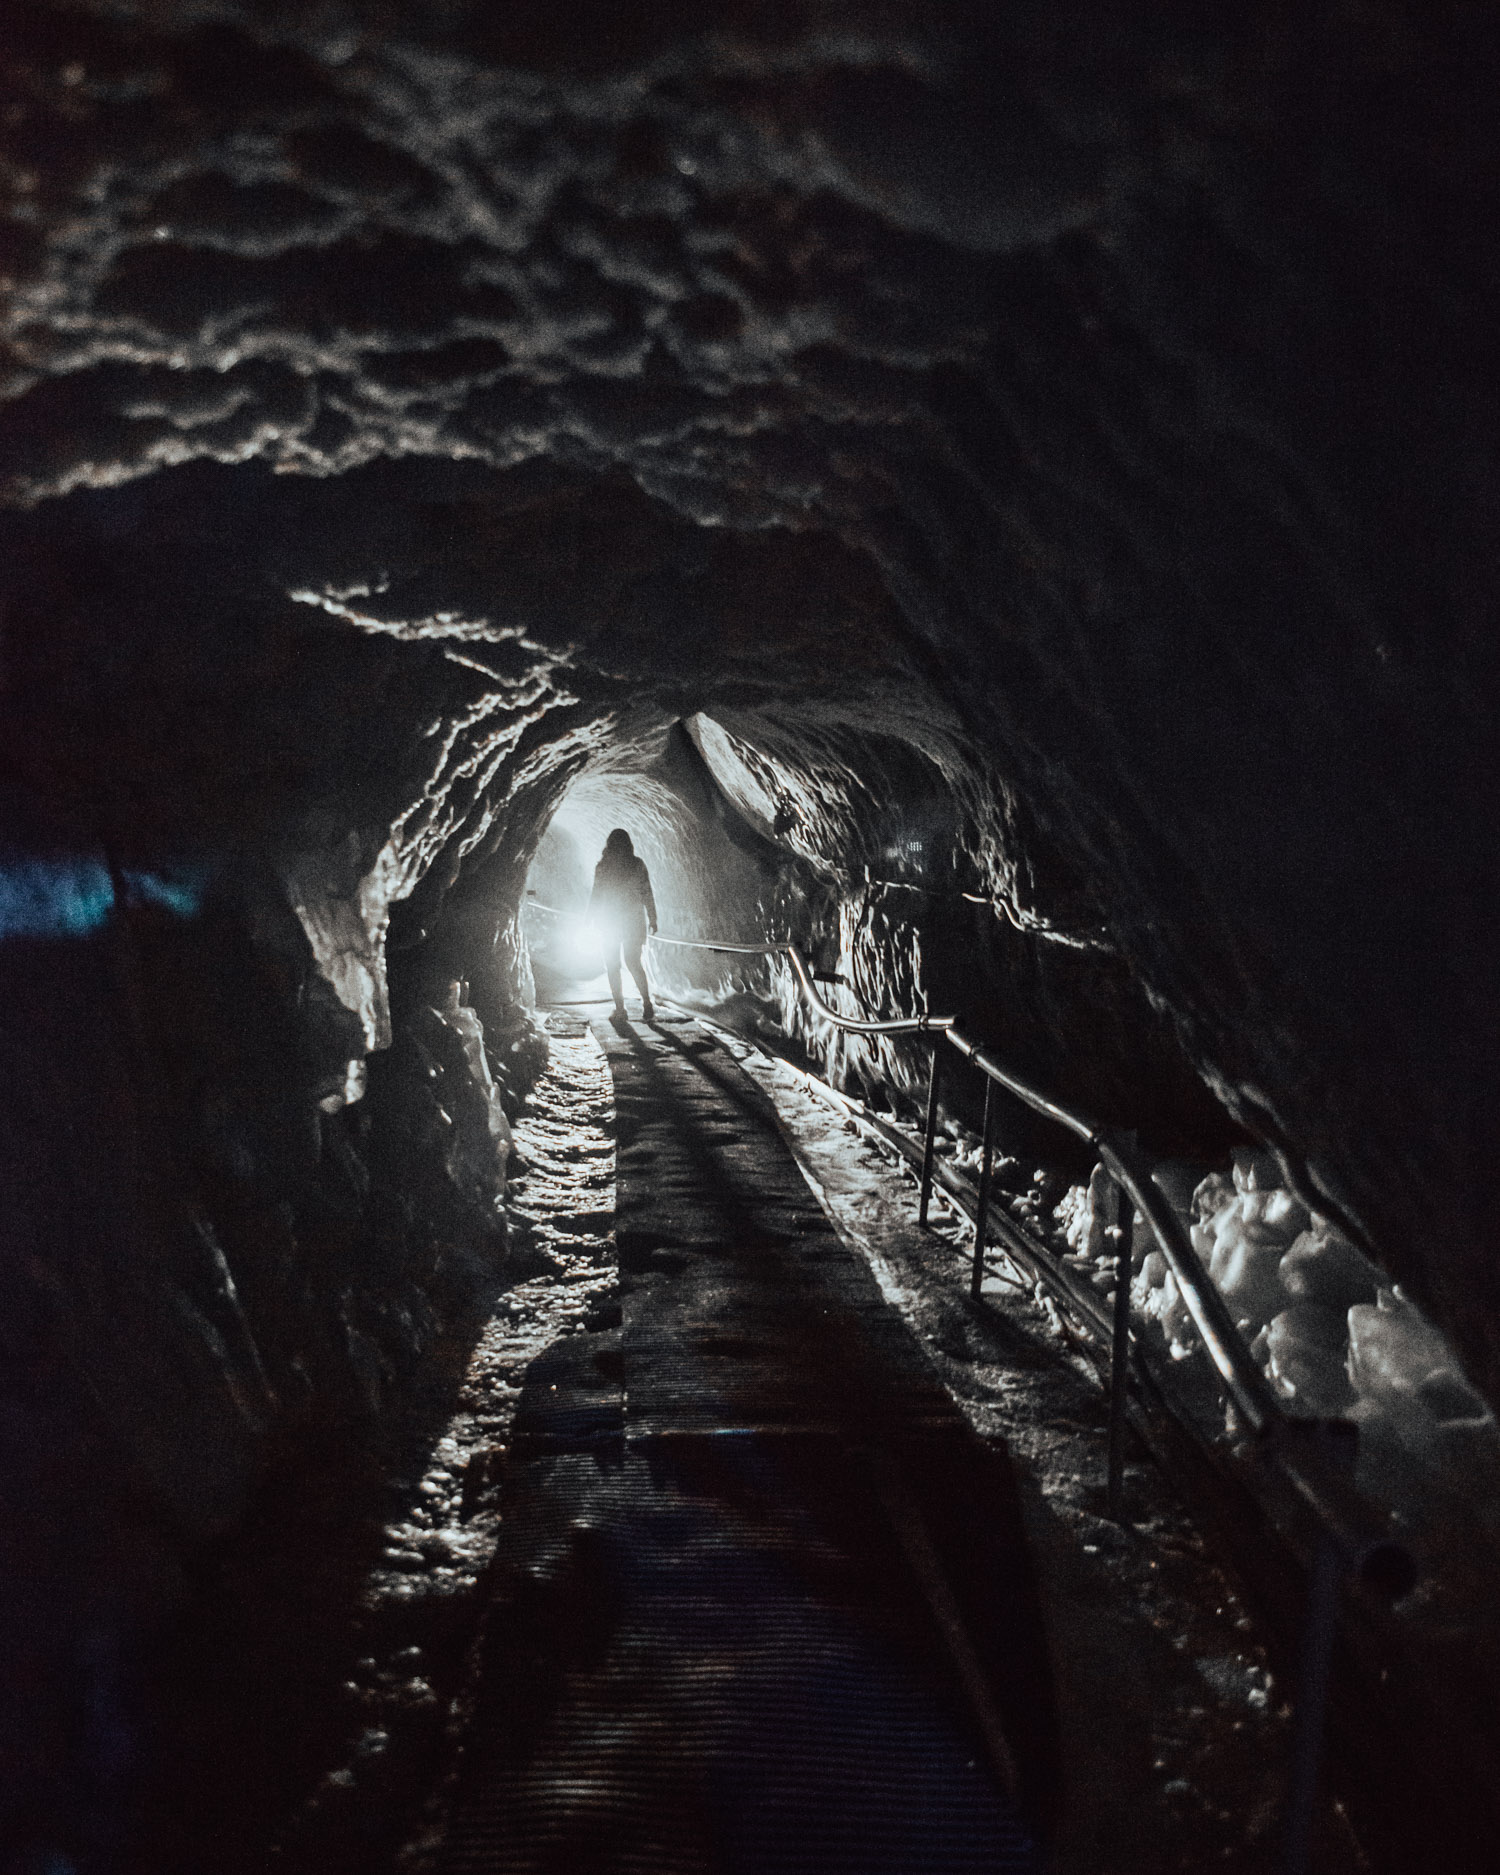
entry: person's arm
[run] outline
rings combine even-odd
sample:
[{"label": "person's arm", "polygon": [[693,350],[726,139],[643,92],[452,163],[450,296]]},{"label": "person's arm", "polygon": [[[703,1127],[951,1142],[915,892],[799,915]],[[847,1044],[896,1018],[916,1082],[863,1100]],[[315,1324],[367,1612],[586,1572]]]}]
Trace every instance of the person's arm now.
[{"label": "person's arm", "polygon": [[658,915],[648,871],[643,861],[641,867],[641,879],[643,902],[647,917],[649,933],[655,934],[658,928]]}]

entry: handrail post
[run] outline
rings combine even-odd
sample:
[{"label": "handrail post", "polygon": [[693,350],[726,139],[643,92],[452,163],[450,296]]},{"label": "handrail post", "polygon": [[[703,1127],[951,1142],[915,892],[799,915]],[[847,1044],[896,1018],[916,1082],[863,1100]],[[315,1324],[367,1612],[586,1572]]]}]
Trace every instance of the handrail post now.
[{"label": "handrail post", "polygon": [[1333,1649],[1338,1627],[1340,1559],[1333,1538],[1321,1533],[1316,1542],[1310,1569],[1303,1627],[1297,1700],[1293,1724],[1292,1760],[1287,1812],[1284,1875],[1309,1875],[1327,1716]]},{"label": "handrail post", "polygon": [[928,1221],[934,1166],[936,1132],[938,1116],[941,1064],[941,1032],[933,1035],[931,1070],[928,1097],[919,1209],[919,1225],[925,1227]]},{"label": "handrail post", "polygon": [[1118,1201],[1116,1283],[1113,1312],[1107,1489],[1108,1515],[1116,1521],[1123,1521],[1124,1448],[1129,1371],[1131,1282],[1133,1274],[1132,1250],[1134,1207],[1129,1195],[1117,1185]]},{"label": "handrail post", "polygon": [[992,1178],[994,1115],[994,1082],[986,1075],[983,1115],[983,1141],[980,1182],[975,1224],[971,1296],[976,1301],[981,1298],[984,1267],[983,1262],[990,1191]]},{"label": "handrail post", "polygon": [[[1303,1626],[1297,1696],[1293,1724],[1292,1757],[1287,1806],[1284,1875],[1309,1875],[1322,1759],[1326,1734],[1333,1654],[1338,1631],[1342,1558],[1330,1531],[1319,1531],[1311,1559]],[[1357,1450],[1357,1429],[1347,1421],[1303,1422],[1292,1436],[1310,1439],[1332,1460],[1334,1468],[1352,1476]]]}]

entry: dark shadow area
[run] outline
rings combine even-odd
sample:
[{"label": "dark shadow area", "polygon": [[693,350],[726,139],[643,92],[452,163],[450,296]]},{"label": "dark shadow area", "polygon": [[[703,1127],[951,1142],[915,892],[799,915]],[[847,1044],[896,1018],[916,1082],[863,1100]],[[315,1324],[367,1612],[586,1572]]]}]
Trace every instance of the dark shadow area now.
[{"label": "dark shadow area", "polygon": [[[205,1867],[261,1875],[273,1839],[328,1764],[342,1685],[363,1653],[401,1643],[360,1610],[361,1586],[452,1407],[476,1334],[503,1279],[504,1234],[481,1229],[459,1195],[438,1180],[419,1229],[406,1228],[431,1172],[404,1121],[400,1062],[377,1062],[367,1105],[323,1114],[308,1100],[347,1051],[348,1014],[332,1004],[323,1027],[290,1018],[285,997],[293,957],[245,944],[228,906],[211,897],[194,920],[133,903],[122,917],[103,907],[99,935],[0,949],[7,1075],[43,1096],[7,1121],[5,1251],[0,1280],[6,1568],[37,1592],[5,1597],[0,1636],[7,1696],[0,1867],[31,1870],[27,1855],[66,1855],[77,1870],[199,1875]],[[472,1610],[429,1637],[438,1678],[457,1673]],[[43,1117],[66,1081],[69,1120],[61,1129]],[[391,1815],[418,1791],[390,1791]]]},{"label": "dark shadow area", "polygon": [[[380,1428],[309,1429],[267,1454],[265,1474],[244,1519],[223,1541],[188,1558],[184,1599],[168,1643],[149,1661],[146,1731],[151,1771],[134,1806],[133,1849],[119,1866],[139,1875],[200,1875],[209,1866],[230,1875],[261,1875],[272,1866],[300,1875],[375,1875],[388,1867],[442,1770],[445,1706],[460,1687],[480,1608],[478,1594],[406,1604],[384,1598],[372,1612],[366,1590],[389,1540],[385,1528],[409,1507],[434,1441],[449,1421],[481,1317],[458,1323],[427,1349],[419,1378],[389,1409]],[[379,1778],[343,1810],[319,1785],[348,1756],[352,1713],[347,1691],[368,1661],[399,1661],[407,1648],[421,1652],[409,1673],[430,1688]],[[315,1793],[325,1801],[305,1823],[301,1815]]]}]

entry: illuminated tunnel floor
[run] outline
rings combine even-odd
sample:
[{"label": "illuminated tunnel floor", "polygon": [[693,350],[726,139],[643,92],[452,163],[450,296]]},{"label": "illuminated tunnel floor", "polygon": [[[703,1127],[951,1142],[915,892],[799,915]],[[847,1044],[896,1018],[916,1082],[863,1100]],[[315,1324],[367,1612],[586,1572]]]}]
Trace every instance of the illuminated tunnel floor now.
[{"label": "illuminated tunnel floor", "polygon": [[441,1868],[448,1875],[495,1871],[847,1871],[852,1875],[1032,1869],[1035,1824],[1049,1815],[1056,1775],[1050,1686],[1012,1481],[1005,1463],[975,1440],[861,1260],[837,1239],[776,1131],[769,1102],[725,1052],[689,1024],[668,1019],[646,1026],[596,1027],[616,1081],[622,1325],[608,1334],[568,1338],[531,1366],[514,1429],[494,1598]]}]

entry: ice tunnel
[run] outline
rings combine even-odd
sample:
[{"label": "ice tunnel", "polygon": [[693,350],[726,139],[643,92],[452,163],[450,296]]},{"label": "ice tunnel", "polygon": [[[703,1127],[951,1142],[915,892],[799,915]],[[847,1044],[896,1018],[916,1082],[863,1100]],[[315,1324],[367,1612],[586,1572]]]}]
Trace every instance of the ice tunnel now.
[{"label": "ice tunnel", "polygon": [[[1496,446],[1494,14],[1479,5],[1192,6],[1031,0],[512,0],[27,0],[0,21],[0,973],[4,1051],[0,1410],[0,1875],[188,1868],[235,1806],[221,1777],[194,1820],[156,1773],[164,1739],[214,1735],[201,1638],[268,1583],[353,1571],[357,1543],[275,1574],[300,1516],[396,1467],[384,1430],[453,1393],[495,1290],[546,1263],[516,1218],[517,1121],[549,1057],[545,1011],[606,995],[582,919],[604,835],[625,825],[651,870],[662,917],[649,968],[670,1002],[758,1039],[879,1115],[920,1123],[928,1056],[913,1041],[841,1033],[813,1012],[785,965],[685,946],[794,941],[836,1011],[953,1014],[1024,1076],[1195,1176],[1194,1242],[1238,1298],[1265,1370],[1326,1414],[1411,1395],[1432,1440],[1386,1443],[1402,1479],[1468,1477],[1490,1536],[1500,1299],[1491,1191],[1496,1150]],[[1002,1149],[1080,1256],[1106,1228],[1089,1158],[1012,1114]],[[290,1815],[303,1777],[269,1748],[250,1783]],[[1146,1259],[1141,1277],[1169,1345],[1177,1295]],[[980,1124],[978,1091],[953,1090],[958,1152]]]}]

